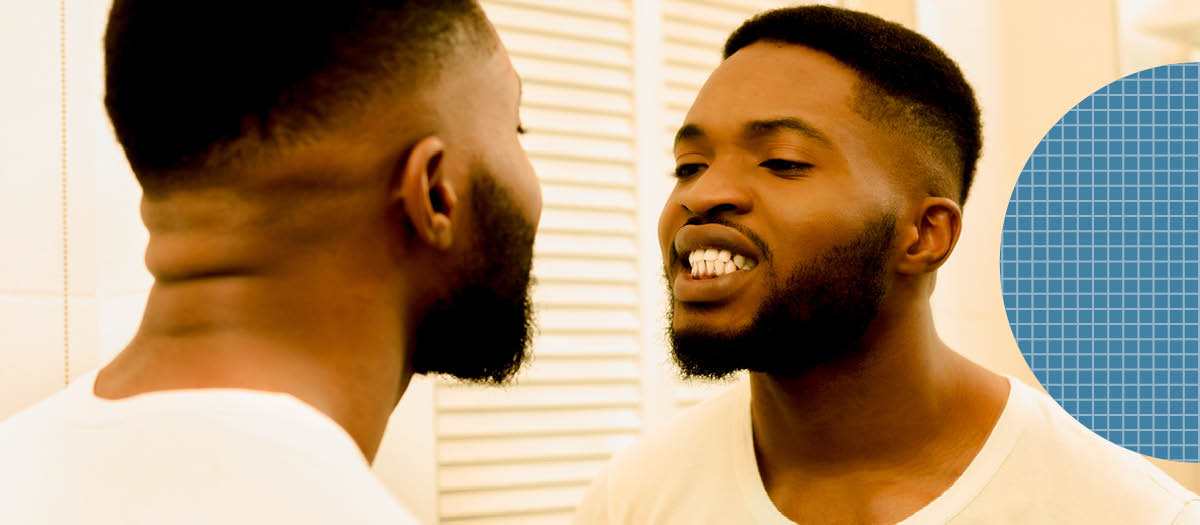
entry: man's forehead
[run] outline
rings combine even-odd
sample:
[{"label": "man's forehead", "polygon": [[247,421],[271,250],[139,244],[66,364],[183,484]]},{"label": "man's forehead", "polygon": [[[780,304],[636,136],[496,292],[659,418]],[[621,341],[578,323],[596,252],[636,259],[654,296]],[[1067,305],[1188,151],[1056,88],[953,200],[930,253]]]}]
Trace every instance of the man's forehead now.
[{"label": "man's forehead", "polygon": [[805,47],[769,42],[758,42],[735,53],[719,65],[698,93],[689,116],[702,116],[696,113],[715,113],[722,110],[745,114],[747,110],[757,114],[794,114],[789,108],[849,109],[852,94],[858,83],[858,74],[830,56]]},{"label": "man's forehead", "polygon": [[852,113],[851,104],[859,79],[855,72],[826,54],[798,45],[759,42],[740,50],[718,66],[698,94],[685,122],[706,126],[741,126],[750,121],[789,117],[817,123],[825,118],[845,118]]}]

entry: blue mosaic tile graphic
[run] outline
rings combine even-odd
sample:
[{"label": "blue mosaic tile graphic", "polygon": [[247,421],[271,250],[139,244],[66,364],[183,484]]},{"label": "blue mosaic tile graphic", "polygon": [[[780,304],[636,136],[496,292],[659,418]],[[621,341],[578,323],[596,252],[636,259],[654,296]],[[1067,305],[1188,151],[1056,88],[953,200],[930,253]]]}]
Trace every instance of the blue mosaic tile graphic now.
[{"label": "blue mosaic tile graphic", "polygon": [[1200,144],[1200,63],[1184,63],[1148,69],[1116,81],[1083,100],[1054,125],[1026,162],[1008,205],[1003,227],[1000,265],[1004,303],[1013,333],[1024,357],[1043,386],[1075,418],[1108,440],[1142,454],[1174,461],[1200,462],[1200,381],[1198,261]]}]

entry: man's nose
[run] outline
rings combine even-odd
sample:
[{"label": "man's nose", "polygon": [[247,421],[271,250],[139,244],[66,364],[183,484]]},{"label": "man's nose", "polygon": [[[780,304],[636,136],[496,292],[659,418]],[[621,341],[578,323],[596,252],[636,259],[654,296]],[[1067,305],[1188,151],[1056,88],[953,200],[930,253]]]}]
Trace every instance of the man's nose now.
[{"label": "man's nose", "polygon": [[743,177],[735,170],[715,164],[685,184],[676,195],[679,204],[688,211],[690,216],[705,216],[725,214],[741,215],[749,212],[752,207],[752,199]]}]

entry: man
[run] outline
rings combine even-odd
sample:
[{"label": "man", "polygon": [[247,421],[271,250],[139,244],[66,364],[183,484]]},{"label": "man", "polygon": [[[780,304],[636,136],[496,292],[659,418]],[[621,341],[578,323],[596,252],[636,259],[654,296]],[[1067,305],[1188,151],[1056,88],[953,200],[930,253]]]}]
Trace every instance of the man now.
[{"label": "man", "polygon": [[518,139],[520,83],[493,29],[474,0],[282,2],[116,0],[106,35],[106,103],[113,126],[144,192],[141,211],[151,235],[145,261],[155,280],[138,333],[114,361],[0,426],[0,523],[254,523],[411,523],[415,519],[387,493],[369,469],[390,415],[414,373],[442,373],[482,382],[503,382],[517,370],[528,348],[531,245],[541,209],[540,188]]},{"label": "man", "polygon": [[961,230],[961,213],[981,146],[979,114],[974,97],[956,65],[924,37],[870,15],[826,7],[798,7],[767,12],[747,22],[726,41],[724,60],[700,91],[675,141],[677,183],[661,215],[659,234],[672,297],[670,335],[676,360],[687,377],[720,378],[748,369],[750,379],[689,412],[619,456],[594,483],[579,509],[578,524],[747,524],[751,523],[1158,524],[1200,522],[1197,498],[1136,455],[1091,434],[1042,393],[977,366],[944,345],[933,327],[929,303],[936,270],[949,257]]}]

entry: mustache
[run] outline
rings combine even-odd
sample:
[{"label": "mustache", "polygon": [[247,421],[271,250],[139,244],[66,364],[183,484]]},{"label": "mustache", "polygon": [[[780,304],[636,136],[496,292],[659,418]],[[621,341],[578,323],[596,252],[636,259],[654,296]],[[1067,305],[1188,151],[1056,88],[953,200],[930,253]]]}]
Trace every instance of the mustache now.
[{"label": "mustache", "polygon": [[[709,225],[718,225],[728,227],[737,231],[750,240],[756,247],[762,255],[763,261],[759,262],[765,262],[772,259],[772,253],[765,241],[752,230],[745,226],[720,217],[714,217],[703,215],[696,215],[687,219],[684,226],[692,225],[696,226]],[[674,259],[678,259],[679,256],[672,242],[670,249],[670,253]]]}]

